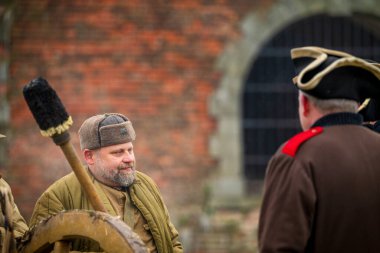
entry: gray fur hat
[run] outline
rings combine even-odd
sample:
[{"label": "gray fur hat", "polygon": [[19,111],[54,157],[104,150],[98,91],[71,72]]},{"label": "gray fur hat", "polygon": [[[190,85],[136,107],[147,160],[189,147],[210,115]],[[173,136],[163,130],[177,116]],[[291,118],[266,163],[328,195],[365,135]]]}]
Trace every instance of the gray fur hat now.
[{"label": "gray fur hat", "polygon": [[103,147],[119,144],[130,142],[135,140],[136,136],[134,129],[130,120],[125,116],[121,114],[117,113],[105,113],[107,114],[97,115],[93,116],[84,121],[78,132],[80,140],[80,144],[81,150],[87,149],[94,150]]}]

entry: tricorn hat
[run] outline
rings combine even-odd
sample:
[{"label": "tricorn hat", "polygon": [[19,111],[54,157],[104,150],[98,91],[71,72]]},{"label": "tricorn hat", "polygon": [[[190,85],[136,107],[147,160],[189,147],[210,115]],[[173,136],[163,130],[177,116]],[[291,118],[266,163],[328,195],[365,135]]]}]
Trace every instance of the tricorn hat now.
[{"label": "tricorn hat", "polygon": [[344,52],[317,47],[302,47],[300,48],[295,48],[291,50],[291,57],[295,66],[296,76],[293,80],[298,89],[308,94],[321,99],[325,99],[340,98],[354,100],[360,103],[367,98],[376,97],[380,97],[380,64],[359,58]]}]

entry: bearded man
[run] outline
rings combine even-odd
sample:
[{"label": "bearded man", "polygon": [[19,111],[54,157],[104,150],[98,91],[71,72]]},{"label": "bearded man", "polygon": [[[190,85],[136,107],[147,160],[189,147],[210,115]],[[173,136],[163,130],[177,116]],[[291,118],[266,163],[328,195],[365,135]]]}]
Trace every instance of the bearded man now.
[{"label": "bearded man", "polygon": [[[136,162],[132,143],[136,137],[131,121],[124,115],[116,113],[109,113],[91,117],[84,122],[79,130],[80,145],[90,175],[100,198],[109,214],[120,217],[142,240],[150,252],[183,252],[182,246],[178,239],[178,232],[170,221],[169,214],[157,187],[151,178],[136,169]],[[37,202],[30,223],[31,228],[42,220],[59,212],[65,210],[79,209],[94,210],[74,173],[70,173],[57,181],[44,192]],[[102,251],[98,244],[92,241],[81,239],[72,243],[72,250],[86,252],[97,252]]]}]

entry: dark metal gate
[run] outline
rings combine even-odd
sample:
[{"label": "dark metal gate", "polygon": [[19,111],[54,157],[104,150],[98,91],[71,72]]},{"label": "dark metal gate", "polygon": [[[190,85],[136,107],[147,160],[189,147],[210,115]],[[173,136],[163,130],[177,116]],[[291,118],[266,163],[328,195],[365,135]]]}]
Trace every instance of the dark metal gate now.
[{"label": "dark metal gate", "polygon": [[290,25],[277,34],[264,45],[260,53],[253,63],[245,83],[242,102],[243,118],[244,160],[244,170],[248,185],[248,191],[251,183],[264,178],[266,166],[271,156],[282,143],[301,130],[299,126],[298,111],[297,91],[291,82],[294,72],[292,63],[290,59],[290,49],[295,47],[310,46],[317,46],[344,51],[360,57],[380,61],[380,22],[378,18],[358,14],[350,17],[337,17],[325,15],[317,15],[296,22]]}]

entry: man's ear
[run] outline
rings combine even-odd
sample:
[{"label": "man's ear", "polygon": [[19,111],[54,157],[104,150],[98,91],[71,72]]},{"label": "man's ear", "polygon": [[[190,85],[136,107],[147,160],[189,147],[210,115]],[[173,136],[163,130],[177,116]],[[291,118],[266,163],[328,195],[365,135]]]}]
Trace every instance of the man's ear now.
[{"label": "man's ear", "polygon": [[83,151],[84,158],[87,164],[89,165],[93,165],[94,163],[94,158],[95,152],[93,150],[85,149]]},{"label": "man's ear", "polygon": [[302,112],[303,116],[305,116],[309,115],[310,111],[310,100],[306,97],[307,96],[301,95],[301,102],[303,110]]}]

